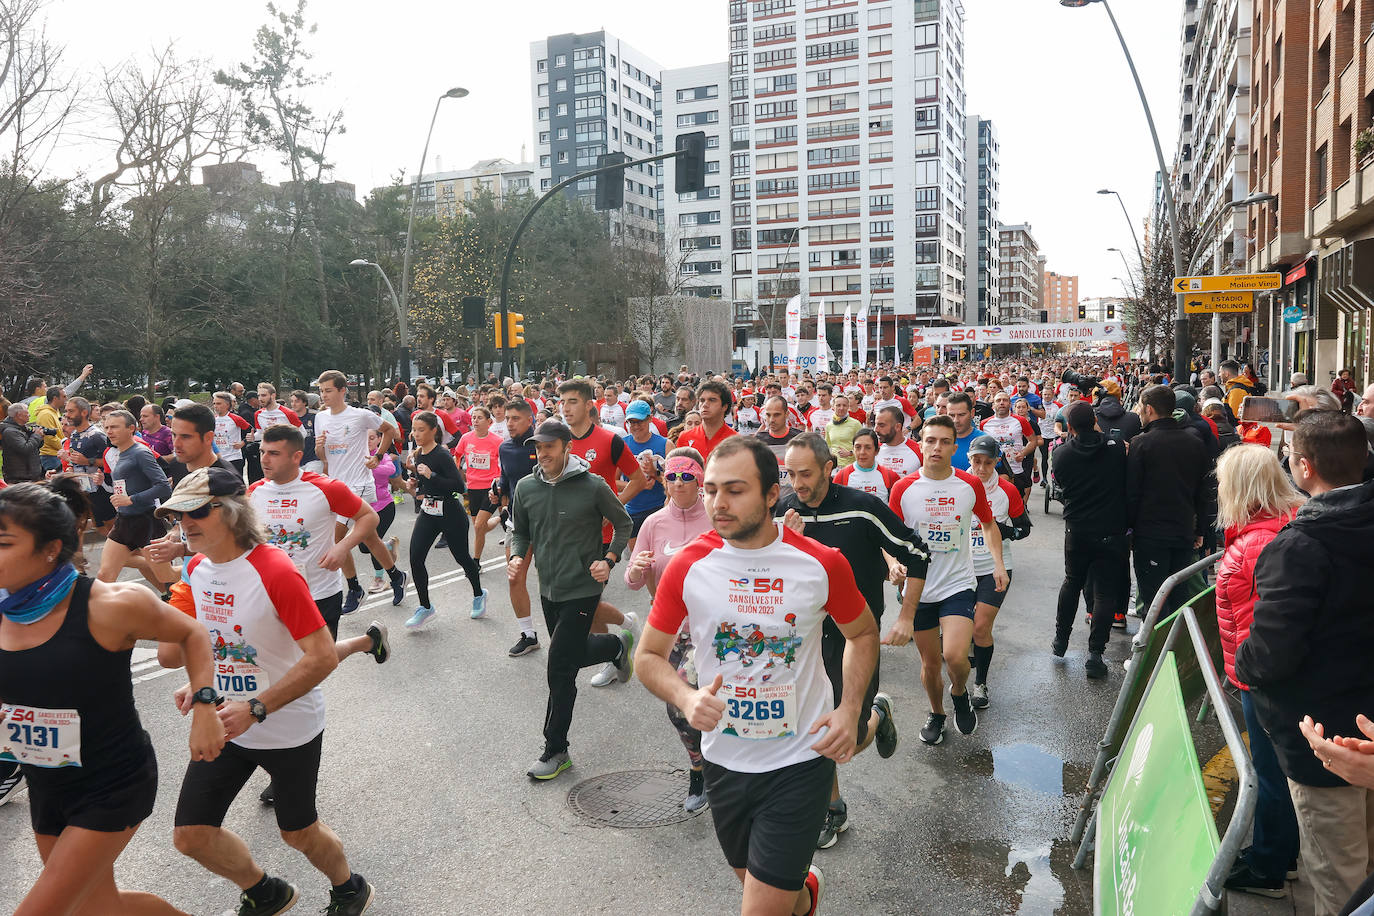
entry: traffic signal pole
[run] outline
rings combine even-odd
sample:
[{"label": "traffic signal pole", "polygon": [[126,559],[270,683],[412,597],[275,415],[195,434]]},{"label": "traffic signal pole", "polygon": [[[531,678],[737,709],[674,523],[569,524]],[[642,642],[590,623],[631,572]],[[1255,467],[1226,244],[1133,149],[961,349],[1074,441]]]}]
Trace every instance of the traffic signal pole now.
[{"label": "traffic signal pole", "polygon": [[[683,151],[676,150],[640,159],[629,160],[576,174],[558,183],[540,197],[523,216],[514,233],[508,247],[503,266],[500,289],[500,313],[499,320],[502,328],[508,328],[508,288],[515,253],[518,241],[534,215],[545,202],[569,185],[588,177],[614,172],[623,172],[627,167],[672,159],[683,155]],[[510,334],[504,334],[501,347],[501,375],[503,380],[512,370]]]}]

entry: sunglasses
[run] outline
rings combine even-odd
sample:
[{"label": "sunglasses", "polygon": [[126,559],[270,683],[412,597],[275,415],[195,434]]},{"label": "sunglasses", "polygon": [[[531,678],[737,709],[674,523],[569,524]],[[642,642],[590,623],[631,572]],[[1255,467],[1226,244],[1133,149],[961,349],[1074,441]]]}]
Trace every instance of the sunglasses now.
[{"label": "sunglasses", "polygon": [[178,522],[184,517],[196,520],[202,520],[208,517],[212,509],[221,507],[222,503],[213,501],[207,503],[196,509],[185,512],[168,511],[168,514],[173,520]]},{"label": "sunglasses", "polygon": [[676,482],[679,480],[686,482],[696,482],[697,478],[696,474],[689,472],[669,472],[664,475],[664,479],[669,482]]}]

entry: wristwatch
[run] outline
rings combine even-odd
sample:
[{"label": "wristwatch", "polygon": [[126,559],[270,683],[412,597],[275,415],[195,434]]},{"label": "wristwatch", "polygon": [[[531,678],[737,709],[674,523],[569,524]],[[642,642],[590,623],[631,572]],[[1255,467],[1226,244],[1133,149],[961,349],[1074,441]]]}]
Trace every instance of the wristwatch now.
[{"label": "wristwatch", "polygon": [[618,561],[609,556],[603,556],[602,561],[608,564],[608,569],[613,569]]},{"label": "wristwatch", "polygon": [[260,723],[264,722],[267,717],[268,712],[265,706],[260,699],[255,697],[248,700],[250,714]]},{"label": "wristwatch", "polygon": [[192,699],[193,703],[205,704],[209,705],[216,706],[223,700],[216,692],[213,687],[207,686],[195,691],[192,695]]}]

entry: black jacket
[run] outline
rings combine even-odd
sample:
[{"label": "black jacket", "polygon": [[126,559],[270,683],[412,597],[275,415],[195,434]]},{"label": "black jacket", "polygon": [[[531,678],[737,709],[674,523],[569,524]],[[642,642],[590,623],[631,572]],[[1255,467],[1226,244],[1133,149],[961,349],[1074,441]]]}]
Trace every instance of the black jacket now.
[{"label": "black jacket", "polygon": [[6,483],[13,484],[24,482],[41,481],[44,476],[39,455],[43,440],[43,431],[19,424],[9,417],[0,422],[0,458],[3,462],[3,478]]},{"label": "black jacket", "polygon": [[1128,510],[1128,523],[1136,538],[1192,544],[1195,537],[1204,535],[1211,526],[1209,515],[1211,462],[1206,449],[1194,431],[1183,426],[1171,416],[1152,421],[1132,442],[1127,458],[1126,491]]},{"label": "black jacket", "polygon": [[886,551],[905,566],[910,577],[924,579],[931,556],[924,543],[885,502],[872,494],[831,482],[820,507],[806,506],[790,489],[777,504],[775,512],[779,518],[792,508],[805,520],[805,535],[823,544],[840,550],[851,565],[858,588],[876,617],[880,619],[884,608],[884,587],[888,574],[888,566],[882,554]]},{"label": "black jacket", "polygon": [[1127,527],[1127,502],[1125,485],[1127,462],[1127,450],[1123,441],[1092,431],[1069,437],[1051,453],[1055,483],[1062,488],[1064,497],[1064,518],[1067,527],[1074,533],[1104,536],[1125,534]]},{"label": "black jacket", "polygon": [[1103,434],[1110,434],[1113,429],[1120,429],[1121,439],[1128,442],[1141,432],[1142,426],[1140,418],[1135,412],[1125,410],[1118,398],[1111,395],[1103,395],[1093,408],[1099,428]]},{"label": "black jacket", "polygon": [[1310,786],[1341,786],[1347,784],[1321,765],[1297,725],[1307,714],[1324,726],[1326,735],[1361,736],[1354,719],[1358,713],[1370,715],[1374,705],[1374,595],[1364,574],[1374,567],[1374,481],[1312,497],[1262,552],[1255,567],[1256,602],[1249,637],[1236,651],[1236,674],[1250,686],[1260,720],[1273,742],[1285,776]]}]

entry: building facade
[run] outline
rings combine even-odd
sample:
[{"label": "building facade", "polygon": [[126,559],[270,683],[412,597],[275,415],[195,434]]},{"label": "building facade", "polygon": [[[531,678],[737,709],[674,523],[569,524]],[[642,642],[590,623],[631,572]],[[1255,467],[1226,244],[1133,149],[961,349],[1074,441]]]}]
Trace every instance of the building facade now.
[{"label": "building facade", "polygon": [[661,146],[666,150],[675,150],[678,136],[699,131],[707,136],[706,189],[678,196],[673,190],[676,178],[676,160],[665,160],[660,171],[660,194],[663,246],[670,284],[685,294],[709,298],[724,298],[731,255],[728,243],[729,230],[726,221],[724,164],[728,159],[725,97],[728,85],[728,66],[727,62],[663,71],[661,82]]},{"label": "building facade", "polygon": [[969,204],[965,212],[966,303],[964,321],[970,325],[1000,324],[1000,145],[993,122],[970,114],[965,125],[965,186]]},{"label": "building facade", "polygon": [[453,218],[460,212],[462,205],[482,193],[489,193],[499,201],[516,194],[533,190],[536,173],[534,163],[514,163],[501,157],[481,161],[467,169],[447,172],[438,170],[434,173],[422,175],[418,183],[418,208],[423,208],[440,218]]},{"label": "building facade", "polygon": [[999,230],[999,245],[1000,271],[998,281],[1000,297],[999,324],[1038,322],[1040,318],[1042,291],[1041,279],[1042,269],[1038,245],[1029,224],[1002,225]]},{"label": "building facade", "polygon": [[1078,313],[1079,299],[1078,277],[1058,274],[1052,271],[1043,271],[1043,298],[1042,309],[1046,314],[1046,320],[1051,323],[1070,322],[1081,320]]},{"label": "building facade", "polygon": [[1127,300],[1120,297],[1089,297],[1081,300],[1074,306],[1074,316],[1072,320],[1080,322],[1098,323],[1122,319]]},{"label": "building facade", "polygon": [[[655,109],[661,66],[604,30],[589,33],[556,35],[530,43],[532,109],[534,125],[536,174],[541,192],[579,172],[596,167],[600,155],[619,151],[633,160],[656,154],[659,131]],[[642,244],[658,244],[659,214],[657,167],[653,163],[626,168],[624,208],[606,213],[611,236]],[[583,179],[569,188],[569,192],[593,205],[596,179]]]}]

